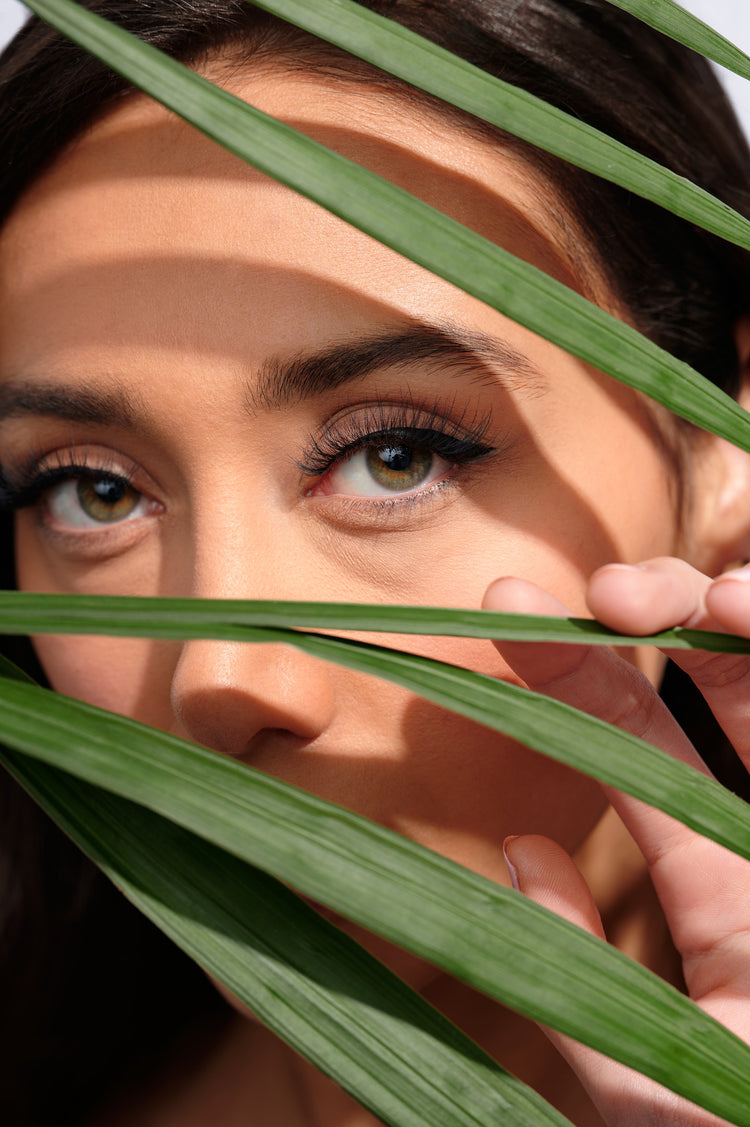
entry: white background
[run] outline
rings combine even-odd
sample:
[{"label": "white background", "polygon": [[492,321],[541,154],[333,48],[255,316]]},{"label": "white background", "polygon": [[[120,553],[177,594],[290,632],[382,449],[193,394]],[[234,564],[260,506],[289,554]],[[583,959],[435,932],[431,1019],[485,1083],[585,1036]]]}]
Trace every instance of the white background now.
[{"label": "white background", "polygon": [[[681,0],[683,6],[698,16],[750,54],[750,3],[746,0]],[[25,10],[19,0],[0,0],[0,46],[4,44],[21,24],[25,15]],[[750,83],[734,75],[725,75],[725,80],[745,126],[746,131],[750,136]]]}]

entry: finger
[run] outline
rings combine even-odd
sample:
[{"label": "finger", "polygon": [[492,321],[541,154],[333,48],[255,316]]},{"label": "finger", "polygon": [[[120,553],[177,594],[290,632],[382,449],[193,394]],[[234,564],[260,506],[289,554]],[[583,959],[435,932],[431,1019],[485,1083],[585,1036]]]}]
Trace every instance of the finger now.
[{"label": "finger", "polygon": [[587,603],[594,617],[619,633],[648,635],[678,625],[695,625],[695,620],[706,617],[704,598],[711,581],[683,560],[663,557],[651,560],[635,565],[611,564],[598,569],[590,578],[587,594]]},{"label": "finger", "polygon": [[750,565],[724,574],[713,581],[706,594],[706,604],[708,612],[721,629],[750,638]]},{"label": "finger", "polygon": [[558,843],[541,835],[508,836],[503,843],[503,851],[513,886],[531,899],[599,938],[605,939],[601,918],[588,886],[576,865]]},{"label": "finger", "polygon": [[[576,1073],[609,1127],[642,1127],[647,1123],[687,1127],[719,1127],[719,1121],[712,1115],[686,1102],[653,1081],[548,1027],[539,1026]],[[601,920],[590,891],[582,875],[566,852],[555,842],[538,834],[505,838],[503,849],[513,886],[530,899],[599,938],[604,938]]]},{"label": "finger", "polygon": [[[736,572],[712,581],[681,560],[662,558],[634,566],[608,565],[592,575],[587,598],[592,613],[603,623],[621,632],[646,634],[677,625],[750,634],[750,574],[743,570],[742,578],[731,578]],[[691,677],[745,765],[750,765],[750,727],[748,720],[750,697],[750,655],[667,650],[667,655]]]},{"label": "finger", "polygon": [[[706,770],[689,741],[654,692],[649,682],[636,668],[619,657],[610,649],[582,644],[541,644],[500,640],[494,643],[504,658],[531,688],[594,715],[662,747],[674,756],[702,770]],[[483,602],[484,609],[567,617],[569,611],[556,598],[529,581],[516,578],[501,578],[489,586]]]},{"label": "finger", "polygon": [[[601,919],[589,889],[576,865],[559,845],[550,839],[538,834],[507,837],[503,844],[503,851],[513,887],[538,904],[561,916],[570,922],[603,939],[604,935]],[[605,1070],[617,1066],[597,1052],[546,1026],[541,1026],[548,1038],[573,1067],[588,1090],[592,1089],[591,1080],[594,1075],[601,1084]]]},{"label": "finger", "polygon": [[[738,892],[750,887],[750,864],[699,835],[662,812],[608,787],[604,790],[644,854],[673,937],[683,957],[686,977],[694,997],[700,997],[733,980],[743,979],[750,955],[747,938],[750,934],[750,902]],[[529,686],[631,732],[701,770],[705,770],[688,740],[645,677],[610,650],[600,647],[555,645],[541,646],[528,643],[497,643],[502,655]],[[555,598],[525,580],[505,580],[491,585],[484,602],[489,609],[516,610],[559,615],[567,612]],[[735,953],[729,963],[725,956],[731,946]]]}]

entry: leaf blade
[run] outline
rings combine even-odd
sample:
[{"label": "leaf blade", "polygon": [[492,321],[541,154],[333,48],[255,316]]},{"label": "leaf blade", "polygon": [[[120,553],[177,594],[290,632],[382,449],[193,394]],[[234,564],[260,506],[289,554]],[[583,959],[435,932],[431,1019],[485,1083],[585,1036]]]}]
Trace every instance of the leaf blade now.
[{"label": "leaf blade", "polygon": [[[31,686],[0,682],[4,706],[11,686],[26,699],[25,725],[35,747],[25,746],[22,734],[7,730],[7,709],[0,710],[0,736],[18,750],[34,755],[46,748],[46,759],[169,817],[369,927],[506,1003],[637,1068],[742,1127],[750,1127],[750,1049],[670,987],[611,948],[526,900],[379,826],[267,776],[143,726]],[[39,694],[51,698],[40,711]]]},{"label": "leaf blade", "polygon": [[[153,635],[158,629],[152,604],[191,606],[190,619],[204,625],[162,630],[159,637],[220,637],[249,642],[281,641],[325,660],[392,681],[440,705],[518,741],[668,813],[690,827],[750,859],[750,830],[745,803],[712,780],[619,728],[530,690],[440,661],[358,641],[273,626],[223,627],[212,622],[215,612],[231,619],[230,606],[241,621],[264,615],[264,603],[217,601],[199,608],[200,600],[140,600],[129,597],[31,595],[26,593],[0,592],[0,631],[59,632],[73,628],[78,614],[78,632]],[[416,616],[412,625],[424,633],[426,618],[434,612],[441,621],[441,629],[455,620],[452,630],[464,636],[485,636],[482,625],[485,615],[492,623],[489,634],[529,639],[533,633],[561,641],[612,643],[613,635],[582,632],[575,621],[545,619],[546,629],[539,630],[534,616],[523,616],[520,631],[511,624],[517,616],[437,608],[383,608],[365,607],[367,629],[393,615],[402,630],[404,625],[402,612]],[[330,622],[330,605],[304,604],[317,621]],[[56,609],[49,619],[37,615],[32,622],[30,608],[51,605]],[[128,621],[130,603],[146,608],[139,621]],[[268,604],[287,617],[298,604]],[[742,652],[748,652],[747,639],[729,639]],[[120,617],[108,617],[102,605],[119,609]],[[725,635],[707,636],[720,647]],[[502,631],[496,624],[498,619],[512,625]],[[344,604],[332,604],[336,611],[353,609]],[[690,632],[701,646],[703,632]],[[641,641],[615,635],[615,641]],[[14,604],[21,605],[21,616],[13,612]]]},{"label": "leaf blade", "polygon": [[59,771],[10,756],[10,767],[48,812],[147,916],[214,977],[219,979],[270,1028],[339,1083],[384,1122],[404,1127],[481,1127],[500,1118],[514,1127],[570,1127],[567,1120],[496,1064],[432,1008],[335,927],[327,923],[284,886],[157,815]]},{"label": "leaf blade", "polygon": [[649,396],[677,414],[750,452],[750,430],[747,413],[723,392],[684,363],[677,360],[632,328],[565,286],[395,186],[233,97],[159,52],[69,0],[30,0],[30,7],[122,74],[241,158],[415,262],[592,365]]},{"label": "leaf blade", "polygon": [[[317,0],[313,6],[305,0],[252,0],[253,5],[272,13],[499,128],[600,177],[621,186],[746,249],[750,248],[750,221],[701,188],[596,129],[536,97],[468,63],[407,28],[349,0]],[[701,41],[727,54],[732,45],[717,34],[700,36]],[[707,26],[691,17],[695,22],[667,21],[669,27],[695,30],[695,25],[709,33]],[[750,63],[735,47],[731,58]],[[620,7],[651,7],[631,0],[631,6],[623,2]]]},{"label": "leaf blade", "polygon": [[622,646],[643,645],[680,650],[693,649],[725,653],[750,653],[750,639],[735,635],[677,627],[651,635],[622,635],[591,619],[526,615],[473,609],[400,605],[268,600],[240,600],[125,596],[36,594],[30,592],[0,591],[0,633],[23,635],[39,633],[82,634],[162,638],[176,640],[207,638],[235,641],[257,640],[250,630],[270,628],[346,630],[559,643]]},{"label": "leaf blade", "polygon": [[699,18],[671,0],[608,0],[612,4],[624,10],[673,39],[694,50],[746,79],[750,79],[750,57],[733,43]]}]

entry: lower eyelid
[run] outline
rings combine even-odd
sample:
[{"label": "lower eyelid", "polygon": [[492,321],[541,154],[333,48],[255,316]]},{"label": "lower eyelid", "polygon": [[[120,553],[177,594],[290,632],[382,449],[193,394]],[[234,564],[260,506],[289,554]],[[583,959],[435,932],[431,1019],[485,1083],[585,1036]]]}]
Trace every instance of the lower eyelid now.
[{"label": "lower eyelid", "polygon": [[68,527],[59,527],[45,518],[38,507],[23,510],[16,514],[16,520],[29,521],[28,527],[34,529],[34,535],[44,540],[60,559],[62,566],[82,566],[87,569],[92,568],[126,554],[148,540],[151,532],[156,526],[147,518],[131,520],[105,527],[103,531],[95,529]]},{"label": "lower eyelid", "polygon": [[311,512],[340,530],[353,533],[386,532],[412,531],[433,517],[438,517],[448,505],[458,501],[461,495],[461,486],[456,476],[442,478],[423,489],[391,496],[361,497],[342,494],[311,494],[310,499],[314,506]]}]

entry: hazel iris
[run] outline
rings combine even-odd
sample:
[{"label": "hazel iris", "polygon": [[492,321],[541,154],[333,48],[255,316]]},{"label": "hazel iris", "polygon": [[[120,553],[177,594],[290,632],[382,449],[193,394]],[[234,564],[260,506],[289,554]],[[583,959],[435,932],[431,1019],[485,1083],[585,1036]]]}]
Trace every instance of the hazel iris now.
[{"label": "hazel iris", "polygon": [[84,513],[93,520],[108,523],[120,521],[131,515],[138,503],[140,496],[125,480],[115,477],[101,477],[97,478],[80,478],[77,484],[76,492],[79,503]]},{"label": "hazel iris", "polygon": [[384,487],[400,491],[411,489],[420,484],[428,475],[432,466],[434,455],[428,450],[415,448],[403,443],[391,443],[386,445],[368,448],[366,459],[368,469],[374,480]]}]

